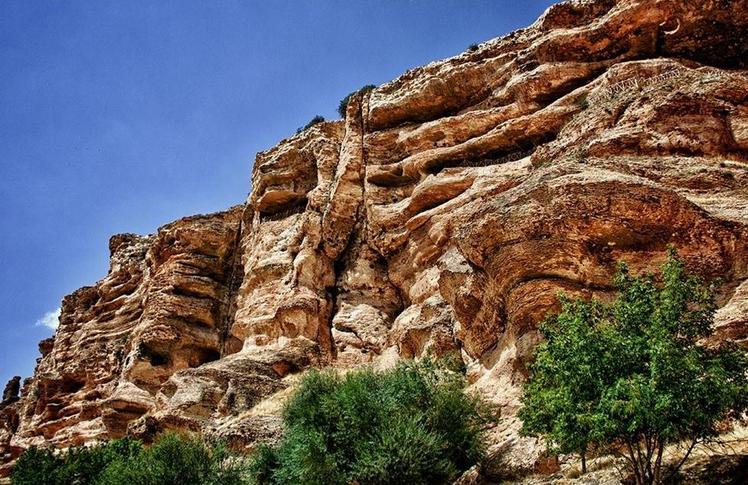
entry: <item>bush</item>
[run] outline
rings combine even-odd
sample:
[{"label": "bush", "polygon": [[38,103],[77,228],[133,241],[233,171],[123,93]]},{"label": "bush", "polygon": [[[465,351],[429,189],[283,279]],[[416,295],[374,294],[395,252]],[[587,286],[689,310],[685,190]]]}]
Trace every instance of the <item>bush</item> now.
[{"label": "bush", "polygon": [[139,441],[125,438],[90,447],[75,447],[57,455],[48,449],[30,448],[19,457],[12,474],[12,484],[34,484],[65,485],[74,484],[116,485],[127,484],[150,485],[187,485],[238,484],[245,483],[247,474],[245,463],[241,458],[234,456],[220,443],[206,443],[197,438],[168,432],[149,448],[144,448]]},{"label": "bush", "polygon": [[588,109],[590,105],[589,104],[588,94],[585,94],[581,96],[580,96],[577,101],[578,106],[583,109]]},{"label": "bush", "polygon": [[14,484],[34,484],[43,483],[53,485],[65,485],[73,483],[82,485],[99,483],[98,478],[107,467],[114,462],[136,456],[142,451],[142,446],[138,441],[127,439],[123,439],[88,447],[72,447],[68,451],[56,455],[51,448],[41,449],[33,447],[25,451],[18,459],[13,469],[12,480]]},{"label": "bush", "polygon": [[340,100],[338,108],[338,112],[341,117],[345,119],[348,104],[352,96],[358,93],[367,93],[371,91],[377,87],[374,85],[366,85],[358,90],[350,93],[342,99]]},{"label": "bush", "polygon": [[300,133],[313,126],[319,123],[321,123],[325,121],[324,117],[320,115],[316,115],[305,125],[302,127],[297,129],[296,133]]},{"label": "bush", "polygon": [[14,467],[12,475],[12,483],[18,485],[34,485],[42,483],[52,485],[65,484],[61,472],[62,462],[50,449],[42,449],[35,447],[29,447],[17,460]]},{"label": "bush", "polygon": [[578,452],[583,456],[592,448],[607,449],[626,458],[636,484],[649,484],[662,482],[662,461],[664,446],[685,441],[688,450],[680,463],[674,466],[674,474],[695,445],[718,434],[717,424],[724,419],[738,416],[748,407],[748,362],[746,352],[728,344],[718,349],[704,347],[700,342],[711,335],[715,307],[713,291],[697,278],[686,274],[683,263],[672,248],[658,283],[652,275],[633,277],[622,264],[614,281],[620,295],[610,304],[561,298],[561,313],[547,319],[540,327],[547,340],[540,346],[524,396],[520,416],[525,434],[545,437],[553,451],[564,453]]},{"label": "bush", "polygon": [[477,51],[479,49],[479,45],[474,43],[468,47],[468,51],[471,52]]},{"label": "bush", "polygon": [[446,483],[478,461],[483,454],[482,428],[491,417],[488,408],[479,400],[464,393],[464,380],[461,376],[430,360],[419,363],[401,364],[392,370],[380,373],[369,370],[360,370],[341,376],[331,371],[310,371],[284,410],[285,436],[276,447],[263,446],[256,452],[251,468],[256,483],[265,484],[299,483],[310,484],[347,484]]}]

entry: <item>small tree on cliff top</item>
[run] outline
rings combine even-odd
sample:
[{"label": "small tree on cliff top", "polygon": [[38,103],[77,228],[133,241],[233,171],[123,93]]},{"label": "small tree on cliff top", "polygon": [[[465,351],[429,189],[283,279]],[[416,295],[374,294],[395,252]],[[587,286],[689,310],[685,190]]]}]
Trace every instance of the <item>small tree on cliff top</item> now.
[{"label": "small tree on cliff top", "polygon": [[338,112],[341,117],[345,118],[347,107],[350,100],[352,96],[360,92],[362,93],[366,93],[374,90],[377,86],[369,84],[364,86],[358,90],[350,93],[340,100],[338,108]]},{"label": "small tree on cliff top", "polygon": [[716,436],[718,422],[741,414],[748,404],[748,362],[745,351],[729,345],[716,349],[706,348],[698,342],[711,334],[715,307],[713,291],[695,277],[686,274],[683,263],[672,248],[658,284],[652,275],[633,277],[622,263],[614,281],[620,295],[610,304],[561,298],[561,312],[548,318],[540,327],[547,341],[540,345],[525,392],[521,414],[524,435],[544,436],[554,452],[584,454],[593,447],[604,448],[625,457],[637,485],[662,482],[663,453],[665,445],[684,442],[687,450],[682,460],[673,467],[674,474],[697,443]]},{"label": "small tree on cliff top", "polygon": [[298,128],[296,131],[297,134],[302,132],[317,124],[321,123],[325,121],[324,117],[320,115],[315,115],[307,124],[302,127]]}]

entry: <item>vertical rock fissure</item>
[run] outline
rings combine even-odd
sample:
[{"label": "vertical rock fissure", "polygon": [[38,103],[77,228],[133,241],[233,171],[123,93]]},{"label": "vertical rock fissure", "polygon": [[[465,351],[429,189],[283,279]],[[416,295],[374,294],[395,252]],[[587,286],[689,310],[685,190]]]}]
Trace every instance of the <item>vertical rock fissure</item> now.
[{"label": "vertical rock fissure", "polygon": [[244,219],[247,208],[247,204],[245,202],[239,222],[231,251],[229,276],[225,286],[225,292],[220,311],[219,344],[219,349],[220,357],[224,357],[227,351],[226,344],[229,338],[230,330],[234,319],[233,317],[235,313],[234,308],[238,291],[237,282],[237,258],[241,258],[241,240],[243,231]]},{"label": "vertical rock fissure", "polygon": [[[341,278],[346,268],[347,259],[358,232],[366,225],[361,223],[362,219],[361,214],[365,212],[365,185],[364,180],[366,163],[364,141],[365,143],[365,122],[364,103],[368,101],[369,93],[356,94],[360,99],[354,101],[358,101],[358,108],[355,113],[359,134],[358,138],[359,148],[357,156],[359,160],[358,182],[361,187],[361,197],[355,209],[355,221],[359,221],[352,228],[345,245],[333,262],[334,285],[329,291],[331,302],[331,311],[329,312],[327,324],[330,334],[330,346],[333,360],[337,357],[337,348],[335,340],[332,336],[333,321],[340,306],[339,297],[339,289],[341,285]],[[341,144],[340,155],[345,150]]]}]

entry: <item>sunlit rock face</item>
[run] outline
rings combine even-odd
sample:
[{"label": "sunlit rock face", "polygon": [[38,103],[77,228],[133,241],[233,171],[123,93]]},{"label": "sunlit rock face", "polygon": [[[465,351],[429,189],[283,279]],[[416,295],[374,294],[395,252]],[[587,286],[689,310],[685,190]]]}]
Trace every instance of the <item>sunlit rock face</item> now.
[{"label": "sunlit rock face", "polygon": [[540,448],[534,441],[518,438],[515,415],[529,362],[540,338],[536,325],[556,305],[558,292],[587,297],[610,297],[610,281],[617,261],[626,260],[634,271],[653,271],[664,259],[667,245],[675,245],[692,271],[721,281],[716,338],[747,342],[748,324],[748,4],[744,1],[664,0],[570,1],[551,7],[535,24],[455,57],[409,71],[400,78],[352,98],[344,120],[318,124],[257,155],[248,202],[224,212],[178,220],[150,236],[119,235],[111,238],[111,272],[94,286],[82,288],[64,299],[60,324],[53,341],[44,342],[35,375],[18,398],[3,404],[0,449],[8,459],[30,444],[69,445],[131,434],[148,439],[164,429],[190,429],[223,436],[239,446],[278,435],[278,401],[300,372],[311,366],[388,366],[399,359],[451,352],[462,357],[472,386],[502,408],[501,423],[491,432],[492,451],[501,451],[497,469],[527,470],[536,465]]}]

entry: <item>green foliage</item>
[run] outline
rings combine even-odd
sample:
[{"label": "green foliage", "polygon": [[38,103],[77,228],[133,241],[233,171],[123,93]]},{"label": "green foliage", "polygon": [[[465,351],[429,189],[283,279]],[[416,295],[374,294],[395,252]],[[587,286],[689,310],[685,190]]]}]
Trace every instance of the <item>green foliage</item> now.
[{"label": "green foliage", "polygon": [[61,485],[65,483],[64,478],[59,471],[63,462],[53,454],[51,449],[43,449],[35,447],[31,447],[24,452],[17,460],[12,475],[12,483],[16,485],[35,485],[41,483],[46,483],[52,485]]},{"label": "green foliage", "polygon": [[418,363],[399,364],[395,369],[380,373],[369,370],[354,371],[343,376],[330,371],[310,371],[284,410],[285,435],[275,448],[264,446],[255,454],[251,473],[258,484],[298,483],[303,484],[346,484],[447,483],[483,456],[482,428],[491,419],[489,409],[478,398],[464,394],[464,378],[431,360],[425,360]]},{"label": "green foliage", "polygon": [[88,447],[73,447],[64,453],[56,454],[50,449],[41,449],[33,447],[25,451],[19,458],[14,467],[12,478],[14,484],[34,484],[43,483],[53,485],[60,485],[73,483],[82,485],[99,483],[98,478],[109,465],[117,461],[131,458],[141,453],[142,447],[138,441],[129,439],[123,439]]},{"label": "green foliage", "polygon": [[342,99],[340,100],[338,108],[338,112],[341,117],[345,119],[348,104],[352,96],[358,93],[367,93],[371,91],[377,87],[374,85],[366,85],[358,90],[350,93]]},{"label": "green foliage", "polygon": [[144,448],[139,441],[125,438],[90,447],[75,447],[56,455],[49,449],[30,448],[20,456],[13,470],[12,481],[14,485],[38,484],[61,485],[114,485],[127,484],[150,485],[196,485],[241,484],[246,482],[247,471],[244,461],[233,455],[221,443],[206,443],[197,438],[171,433],[163,435],[152,447]]},{"label": "green foliage", "polygon": [[589,104],[588,94],[585,94],[581,96],[580,96],[577,101],[578,106],[583,109],[588,109],[590,105]]},{"label": "green foliage", "polygon": [[628,461],[636,483],[659,483],[662,479],[662,453],[665,445],[687,441],[691,450],[695,443],[717,435],[717,424],[724,419],[737,416],[748,407],[748,362],[745,352],[729,344],[717,349],[704,347],[699,342],[711,335],[715,307],[713,291],[697,278],[686,273],[683,263],[672,248],[658,282],[652,274],[634,278],[622,263],[614,281],[619,295],[611,304],[561,298],[561,313],[548,318],[540,327],[547,341],[539,347],[520,413],[524,434],[545,437],[553,452],[583,454],[593,447],[620,450]]},{"label": "green foliage", "polygon": [[315,115],[307,124],[302,127],[297,129],[295,133],[300,133],[317,124],[325,121],[324,117],[320,115]]},{"label": "green foliage", "polygon": [[250,476],[253,477],[255,483],[264,484],[273,482],[273,474],[280,466],[279,458],[276,449],[264,443],[258,445],[250,462],[249,467]]}]

